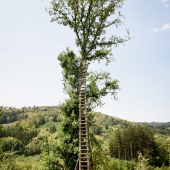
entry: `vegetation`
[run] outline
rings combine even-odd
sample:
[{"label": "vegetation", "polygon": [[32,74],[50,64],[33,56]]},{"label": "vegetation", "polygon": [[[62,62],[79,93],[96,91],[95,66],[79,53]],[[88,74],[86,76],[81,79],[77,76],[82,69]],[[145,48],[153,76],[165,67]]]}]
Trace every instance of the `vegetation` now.
[{"label": "vegetation", "polygon": [[[151,128],[145,125],[124,120],[114,117],[92,112],[89,114],[95,118],[90,129],[91,133],[93,160],[93,165],[94,169],[106,169],[110,170],[115,169],[119,170],[134,169],[168,169],[170,160],[170,135],[161,133],[155,133],[154,131],[155,125]],[[62,128],[63,121],[61,121],[62,114],[58,107],[47,107],[39,107],[37,112],[32,108],[25,108],[25,112],[18,115],[22,118],[12,124],[3,124],[2,132],[10,131],[9,136],[7,135],[0,138],[0,162],[1,169],[17,169],[15,170],[25,169],[29,170],[34,169],[64,169],[65,163],[62,157],[64,153],[58,150],[67,147],[68,144],[60,140],[64,138]],[[43,115],[45,123],[36,127],[34,122],[39,122],[40,118],[39,115]],[[22,132],[23,139],[19,137],[20,135],[14,137],[17,131],[18,134]],[[30,136],[28,142],[23,142],[26,136]],[[36,134],[32,136],[28,134],[36,131]],[[11,107],[4,111],[10,112]],[[28,114],[27,119],[23,115]],[[156,127],[159,128],[159,122]],[[57,121],[56,123],[55,117],[57,117]],[[169,127],[166,123],[165,126]],[[132,148],[132,155],[131,152],[131,146]],[[23,110],[21,109],[16,109],[17,110]],[[13,108],[14,112],[15,108]]]}]

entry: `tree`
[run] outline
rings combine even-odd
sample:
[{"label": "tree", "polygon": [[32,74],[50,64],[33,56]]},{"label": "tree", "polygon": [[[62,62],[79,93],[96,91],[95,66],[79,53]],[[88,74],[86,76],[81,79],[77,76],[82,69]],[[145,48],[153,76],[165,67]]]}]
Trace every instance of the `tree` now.
[{"label": "tree", "polygon": [[128,130],[127,129],[123,129],[122,136],[123,144],[124,156],[124,160],[128,159],[127,158],[128,153],[127,150],[128,152],[129,143],[129,139]]},{"label": "tree", "polygon": [[[112,35],[109,40],[106,41],[104,36],[101,36],[107,33],[105,29],[112,25],[117,26],[122,24],[120,19],[121,15],[120,11],[118,11],[118,17],[114,20],[110,22],[106,20],[112,15],[117,13],[115,12],[123,6],[123,0],[77,0],[53,0],[51,3],[52,7],[47,10],[52,17],[51,22],[55,21],[59,24],[70,27],[75,32],[76,36],[76,44],[80,49],[80,55],[79,57],[72,51],[68,48],[66,50],[59,54],[58,59],[62,68],[64,91],[70,96],[65,102],[60,105],[61,114],[58,116],[58,120],[60,123],[59,131],[58,140],[61,140],[64,144],[58,146],[58,150],[65,165],[64,169],[74,169],[78,158],[78,126],[79,104],[79,73],[81,66],[81,61],[100,61],[105,59],[107,64],[113,60],[110,46],[114,45],[117,46],[118,44],[126,42],[129,38],[125,39]],[[88,113],[97,106],[102,106],[101,98],[106,95],[110,93],[116,98],[116,90],[119,90],[118,80],[112,80],[110,73],[102,71],[98,73],[96,72],[91,72],[87,71],[87,99]],[[93,125],[93,115],[89,114],[89,125]],[[129,34],[129,30],[127,30],[128,36]]]},{"label": "tree", "polygon": [[56,126],[53,124],[50,128],[49,132],[50,130],[50,133],[55,133],[56,131]]},{"label": "tree", "polygon": [[131,124],[130,124],[128,128],[129,136],[130,141],[131,155],[131,159],[133,162],[133,135],[134,137],[133,133],[134,131]]}]

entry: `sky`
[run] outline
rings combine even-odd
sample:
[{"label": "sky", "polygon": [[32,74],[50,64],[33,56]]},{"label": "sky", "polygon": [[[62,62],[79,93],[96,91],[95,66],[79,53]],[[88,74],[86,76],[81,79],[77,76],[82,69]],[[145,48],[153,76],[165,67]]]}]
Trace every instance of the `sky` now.
[{"label": "sky", "polygon": [[[118,93],[118,100],[116,101],[108,95],[101,100],[106,104],[101,107],[97,107],[94,111],[113,116],[119,118],[135,122],[170,122],[170,0],[126,0],[121,10],[125,18],[121,18],[124,24],[118,29],[113,26],[109,27],[106,31],[106,37],[109,37],[113,34],[123,37],[126,35],[126,28],[130,28],[130,32],[131,40],[116,48],[112,47],[112,52],[116,61],[111,63],[106,67],[105,61],[100,63],[96,62],[91,64],[89,69],[94,70],[98,70],[102,69],[111,73],[112,79],[118,79],[121,89]],[[19,108],[26,106],[53,106],[57,105],[64,100],[67,96],[63,91],[61,68],[57,60],[57,56],[68,47],[79,56],[79,51],[75,44],[75,34],[70,28],[60,25],[55,22],[51,23],[49,14],[46,12],[45,7],[51,7],[50,0],[44,0],[38,1],[32,0],[26,1],[14,0],[16,1],[8,0],[10,1],[1,0],[0,11],[0,103],[1,106],[12,106]]]}]

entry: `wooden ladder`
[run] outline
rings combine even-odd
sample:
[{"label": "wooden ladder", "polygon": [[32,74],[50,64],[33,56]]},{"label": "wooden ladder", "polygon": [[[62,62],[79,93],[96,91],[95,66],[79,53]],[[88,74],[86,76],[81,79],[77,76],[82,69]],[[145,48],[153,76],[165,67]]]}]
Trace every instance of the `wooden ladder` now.
[{"label": "wooden ladder", "polygon": [[87,106],[86,89],[86,78],[87,70],[88,66],[86,62],[83,62],[82,65],[79,76],[79,170],[90,170],[90,163],[89,144],[90,140],[89,135],[89,127],[87,111]]}]

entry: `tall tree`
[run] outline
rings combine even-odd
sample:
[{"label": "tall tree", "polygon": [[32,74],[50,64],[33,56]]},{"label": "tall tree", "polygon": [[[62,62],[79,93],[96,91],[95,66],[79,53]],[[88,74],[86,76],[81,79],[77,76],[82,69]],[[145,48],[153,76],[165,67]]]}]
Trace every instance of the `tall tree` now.
[{"label": "tall tree", "polygon": [[116,135],[116,139],[118,150],[118,158],[121,159],[121,149],[122,141],[120,129],[118,129]]},{"label": "tall tree", "polygon": [[142,143],[143,137],[142,132],[142,128],[140,124],[138,124],[135,131],[137,139],[138,145],[138,147],[139,151],[138,149],[139,153],[142,153]]},{"label": "tall tree", "polygon": [[[79,57],[72,51],[68,48],[66,50],[59,54],[58,59],[62,68],[64,91],[69,94],[69,98],[63,103],[60,106],[61,113],[58,119],[61,123],[60,129],[60,133],[57,140],[61,140],[64,144],[57,147],[58,153],[64,161],[65,168],[72,169],[75,167],[78,156],[78,125],[79,103],[79,82],[79,77],[78,77],[81,65],[81,61],[100,61],[105,59],[107,64],[113,60],[110,46],[114,45],[116,46],[119,44],[126,42],[128,38],[125,39],[112,35],[109,40],[105,40],[106,37],[102,36],[106,33],[106,28],[112,25],[118,26],[122,24],[120,19],[122,16],[119,10],[122,6],[124,0],[53,0],[51,3],[52,7],[47,10],[52,17],[51,22],[55,21],[59,24],[70,27],[76,35],[76,44],[79,49],[80,55]],[[87,100],[88,112],[97,106],[101,106],[103,104],[101,100],[102,97],[110,93],[116,98],[116,94],[115,91],[119,89],[118,80],[113,80],[109,73],[102,71],[98,73],[96,72],[91,72],[87,71]],[[116,15],[116,11],[118,16],[112,21],[108,21],[108,18],[112,15]],[[89,114],[89,125],[93,124],[93,116]],[[129,34],[129,30],[127,30],[128,36]]]},{"label": "tall tree", "polygon": [[133,162],[133,144],[134,132],[133,134],[134,131],[131,124],[130,124],[128,128],[129,136],[130,144],[131,152],[130,150],[131,154],[131,159]]},{"label": "tall tree", "polygon": [[127,129],[123,129],[122,136],[123,145],[124,155],[124,160],[128,159],[127,158],[128,151],[127,153],[128,150],[129,140],[128,130]]}]

